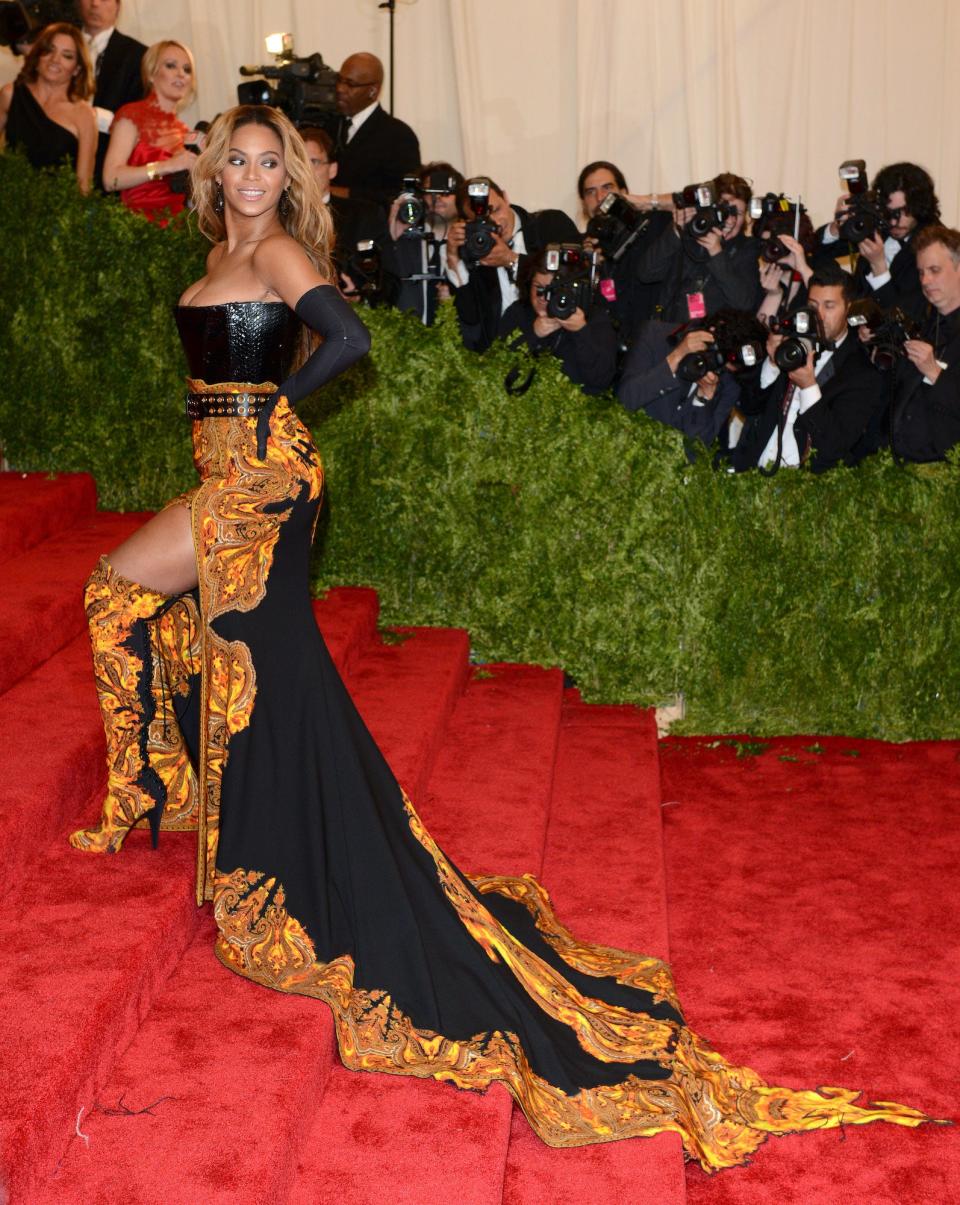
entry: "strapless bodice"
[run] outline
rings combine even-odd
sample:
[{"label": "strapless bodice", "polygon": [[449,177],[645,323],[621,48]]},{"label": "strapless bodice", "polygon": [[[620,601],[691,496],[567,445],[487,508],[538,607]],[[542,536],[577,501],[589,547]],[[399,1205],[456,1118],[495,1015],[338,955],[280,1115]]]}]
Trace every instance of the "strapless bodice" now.
[{"label": "strapless bodice", "polygon": [[294,313],[282,302],[229,302],[215,305],[175,307],[175,319],[187,359],[190,377],[210,383],[220,382],[281,383],[288,375],[296,344],[299,322]]}]

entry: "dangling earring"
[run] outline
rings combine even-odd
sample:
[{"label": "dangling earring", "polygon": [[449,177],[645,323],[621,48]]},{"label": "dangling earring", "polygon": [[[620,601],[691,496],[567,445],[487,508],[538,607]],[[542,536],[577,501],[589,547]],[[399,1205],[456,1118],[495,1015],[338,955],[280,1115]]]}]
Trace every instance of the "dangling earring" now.
[{"label": "dangling earring", "polygon": [[283,189],[278,206],[279,217],[284,218],[289,214],[291,207],[287,189]]},{"label": "dangling earring", "polygon": [[222,184],[217,183],[215,196],[213,205],[214,211],[218,217],[222,217],[224,210],[224,198]]}]

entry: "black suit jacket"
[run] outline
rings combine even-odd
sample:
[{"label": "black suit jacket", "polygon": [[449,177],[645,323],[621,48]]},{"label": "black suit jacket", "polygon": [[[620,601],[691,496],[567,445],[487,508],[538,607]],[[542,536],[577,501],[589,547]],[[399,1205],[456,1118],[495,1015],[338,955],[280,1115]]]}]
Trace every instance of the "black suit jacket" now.
[{"label": "black suit jacket", "polygon": [[329,203],[329,208],[334,222],[336,254],[337,262],[342,266],[355,251],[359,241],[374,240],[383,251],[390,243],[385,212],[379,205],[353,196],[346,198],[331,196]]},{"label": "black suit jacket", "polygon": [[[114,112],[123,105],[143,98],[145,94],[140,71],[142,59],[147,46],[115,29],[106,45],[97,80],[93,104]],[[97,187],[102,187],[102,168],[109,141],[109,133],[99,133],[94,178]]]},{"label": "black suit jacket", "polygon": [[618,339],[610,314],[601,306],[595,307],[587,316],[587,324],[578,331],[559,330],[541,339],[534,331],[535,312],[527,299],[520,299],[507,308],[501,319],[500,333],[504,338],[519,329],[527,346],[534,355],[546,352],[558,357],[568,379],[588,394],[600,394],[612,384],[617,365]]},{"label": "black suit jacket", "polygon": [[[498,334],[502,310],[501,292],[497,268],[478,265],[470,269],[470,276],[467,284],[457,288],[454,296],[464,345],[472,350],[481,351],[489,347]],[[570,217],[559,210],[546,209],[531,214],[520,206],[513,205],[524,239],[525,253],[521,255],[514,272],[518,277],[526,259],[551,243],[578,243],[581,237]]]},{"label": "black suit jacket", "polygon": [[823,260],[843,258],[849,255],[857,256],[854,272],[858,297],[875,299],[879,305],[886,309],[899,306],[918,321],[924,316],[927,304],[921,289],[913,244],[917,232],[904,242],[889,267],[891,279],[878,289],[874,289],[866,279],[872,270],[865,257],[858,255],[858,246],[841,239],[827,244],[823,240],[827,227],[823,226],[817,230],[817,244],[810,263],[815,269]]},{"label": "black suit jacket", "polygon": [[690,382],[675,377],[666,359],[672,347],[669,337],[676,324],[652,320],[645,323],[627,355],[617,394],[622,405],[629,411],[642,410],[654,419],[679,430],[690,439],[696,439],[709,446],[717,439],[726,422],[732,407],[737,405],[740,391],[737,378],[729,372],[722,372],[713,399],[704,403],[697,402]]},{"label": "black suit jacket", "polygon": [[[868,427],[886,403],[887,396],[882,376],[871,364],[855,334],[850,332],[829,361],[829,379],[820,380],[822,398],[795,420],[794,433],[801,456],[808,445],[813,450],[808,464],[813,471],[820,472],[840,464],[854,465],[864,455],[861,442]],[[752,396],[742,393],[741,408],[748,418],[740,440],[728,454],[729,464],[738,471],[755,468],[771,436],[777,430],[789,377],[782,371],[775,381],[765,389],[756,389]]]},{"label": "black suit jacket", "polygon": [[336,184],[350,189],[350,197],[374,202],[388,210],[393,200],[400,194],[404,175],[414,174],[420,166],[420,150],[417,136],[408,125],[387,113],[378,105],[348,144],[344,139],[345,122],[341,123],[338,145],[338,170]]},{"label": "black suit jacket", "polygon": [[894,403],[891,418],[891,442],[894,452],[904,459],[921,462],[942,460],[949,449],[960,442],[960,309],[942,318],[935,312],[927,317],[923,330],[924,338],[934,346],[937,359],[948,366],[932,385],[925,384],[921,373],[907,360],[898,361]]},{"label": "black suit jacket", "polygon": [[636,276],[642,282],[659,285],[657,317],[676,324],[690,320],[686,295],[702,293],[707,315],[711,315],[721,308],[750,309],[754,302],[759,282],[758,249],[756,239],[741,234],[724,243],[719,255],[711,256],[689,236],[679,234],[671,221],[655,238],[644,242],[636,264]]}]

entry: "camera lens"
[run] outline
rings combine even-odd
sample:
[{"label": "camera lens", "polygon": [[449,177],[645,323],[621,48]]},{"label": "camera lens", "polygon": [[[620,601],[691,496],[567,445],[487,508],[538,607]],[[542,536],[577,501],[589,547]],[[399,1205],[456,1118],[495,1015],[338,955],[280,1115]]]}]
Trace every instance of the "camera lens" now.
[{"label": "camera lens", "polygon": [[789,372],[801,367],[806,363],[809,348],[806,343],[798,338],[787,338],[777,348],[774,356],[775,362],[782,371]]}]

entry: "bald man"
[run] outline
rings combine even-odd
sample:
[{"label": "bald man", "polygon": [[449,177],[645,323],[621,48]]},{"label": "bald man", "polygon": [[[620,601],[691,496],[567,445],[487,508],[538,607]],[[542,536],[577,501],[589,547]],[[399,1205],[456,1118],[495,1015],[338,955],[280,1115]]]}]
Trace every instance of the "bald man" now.
[{"label": "bald man", "polygon": [[373,201],[387,209],[402,189],[403,175],[415,174],[421,163],[418,138],[410,127],[385,112],[379,103],[384,74],[383,65],[375,55],[357,52],[344,61],[337,78],[336,99],[341,118],[338,136],[338,176],[330,191],[335,196]]}]

